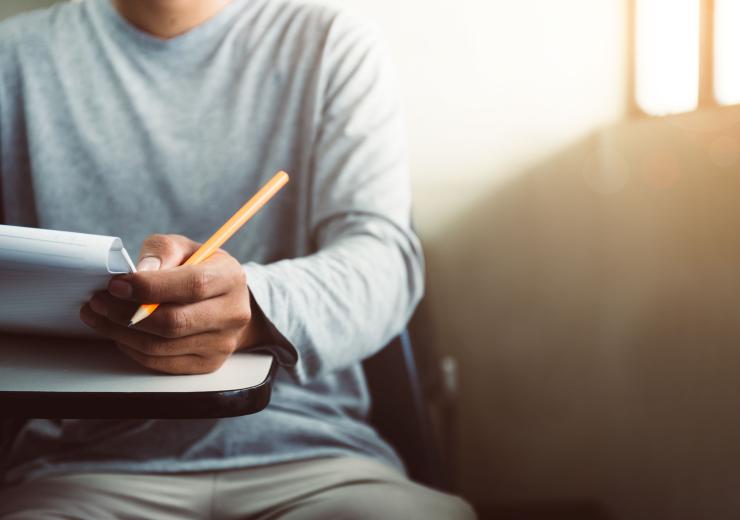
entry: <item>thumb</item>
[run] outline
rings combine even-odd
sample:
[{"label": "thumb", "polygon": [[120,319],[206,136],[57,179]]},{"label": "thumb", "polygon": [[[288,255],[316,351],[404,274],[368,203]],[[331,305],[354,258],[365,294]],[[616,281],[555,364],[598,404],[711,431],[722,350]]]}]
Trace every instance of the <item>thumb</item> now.
[{"label": "thumb", "polygon": [[168,235],[156,234],[150,236],[143,242],[137,265],[137,271],[153,271],[161,269],[167,269],[179,266],[197,250],[199,244],[181,235]]}]

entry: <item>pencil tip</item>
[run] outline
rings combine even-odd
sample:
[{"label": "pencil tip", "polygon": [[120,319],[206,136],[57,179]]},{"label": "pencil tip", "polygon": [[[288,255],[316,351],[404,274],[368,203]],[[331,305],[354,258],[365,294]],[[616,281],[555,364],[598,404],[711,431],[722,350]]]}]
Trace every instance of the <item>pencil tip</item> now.
[{"label": "pencil tip", "polygon": [[148,310],[146,306],[141,306],[131,318],[128,326],[131,327],[137,324],[150,315],[151,311]]}]

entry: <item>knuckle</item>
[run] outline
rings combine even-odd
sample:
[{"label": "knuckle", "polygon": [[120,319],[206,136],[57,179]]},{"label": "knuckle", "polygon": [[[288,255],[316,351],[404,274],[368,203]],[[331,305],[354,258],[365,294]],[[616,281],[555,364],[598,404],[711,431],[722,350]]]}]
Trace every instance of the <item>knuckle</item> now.
[{"label": "knuckle", "polygon": [[189,329],[190,325],[190,321],[186,313],[180,310],[170,309],[164,311],[163,328],[163,333],[165,337],[172,338],[177,338],[183,336]]},{"label": "knuckle", "polygon": [[195,269],[193,275],[189,278],[190,282],[189,293],[194,300],[201,300],[206,298],[209,287],[212,281],[212,275],[205,269]]},{"label": "knuckle", "polygon": [[228,356],[237,350],[239,341],[235,336],[234,337],[230,337],[221,343],[220,347],[218,351]]},{"label": "knuckle", "polygon": [[250,302],[247,297],[242,301],[241,310],[241,317],[244,322],[250,322],[253,316],[252,309]]},{"label": "knuckle", "polygon": [[238,327],[243,326],[251,322],[253,313],[251,307],[250,302],[248,298],[241,298],[231,308],[229,325]]},{"label": "knuckle", "polygon": [[132,278],[133,294],[135,299],[142,302],[159,302],[161,297],[162,291],[160,284],[155,278],[140,276],[142,275],[134,275]]},{"label": "knuckle", "polygon": [[242,326],[250,323],[252,319],[252,313],[251,309],[249,305],[241,305],[235,314],[235,320],[237,326]]},{"label": "knuckle", "polygon": [[245,270],[243,269],[241,265],[237,263],[237,267],[234,273],[234,282],[237,287],[247,287],[247,278]]},{"label": "knuckle", "polygon": [[140,259],[149,256],[157,256],[163,264],[160,265],[173,267],[177,264],[182,254],[182,247],[180,237],[173,235],[155,234],[149,236],[143,243],[139,257]]},{"label": "knuckle", "polygon": [[160,356],[166,355],[168,352],[168,346],[167,342],[155,339],[151,339],[143,344],[142,349],[145,353],[145,355],[152,356],[156,359]]},{"label": "knuckle", "polygon": [[177,234],[169,234],[171,235],[166,235],[166,236],[171,243],[176,244],[174,243],[189,244],[193,244],[194,242],[186,236],[185,235]]},{"label": "knuckle", "polygon": [[163,234],[151,234],[144,240],[143,247],[144,250],[154,250],[159,251],[166,250],[170,249],[173,245],[173,241],[171,237],[167,235]]}]

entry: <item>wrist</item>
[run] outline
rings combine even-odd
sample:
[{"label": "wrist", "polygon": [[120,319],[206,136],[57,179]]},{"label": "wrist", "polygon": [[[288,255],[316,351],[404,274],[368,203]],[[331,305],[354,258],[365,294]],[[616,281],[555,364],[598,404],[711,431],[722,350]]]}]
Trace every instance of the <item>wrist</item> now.
[{"label": "wrist", "polygon": [[245,339],[241,344],[240,349],[244,349],[256,347],[269,344],[272,338],[271,330],[266,317],[260,307],[255,302],[250,291],[250,320],[245,326]]}]

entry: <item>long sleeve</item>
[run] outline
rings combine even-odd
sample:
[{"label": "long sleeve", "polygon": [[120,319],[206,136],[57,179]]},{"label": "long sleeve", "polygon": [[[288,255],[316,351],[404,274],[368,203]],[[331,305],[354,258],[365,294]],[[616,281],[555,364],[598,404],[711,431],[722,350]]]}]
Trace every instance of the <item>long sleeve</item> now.
[{"label": "long sleeve", "polygon": [[403,329],[423,293],[423,263],[420,246],[410,224],[411,203],[405,130],[395,82],[387,56],[372,31],[343,20],[340,15],[329,31],[321,70],[323,100],[320,106],[320,122],[314,147],[311,171],[310,227],[317,251],[306,257],[280,261],[267,265],[249,263],[244,266],[253,297],[279,339],[275,350],[281,362],[300,383],[355,363],[372,354]]}]

